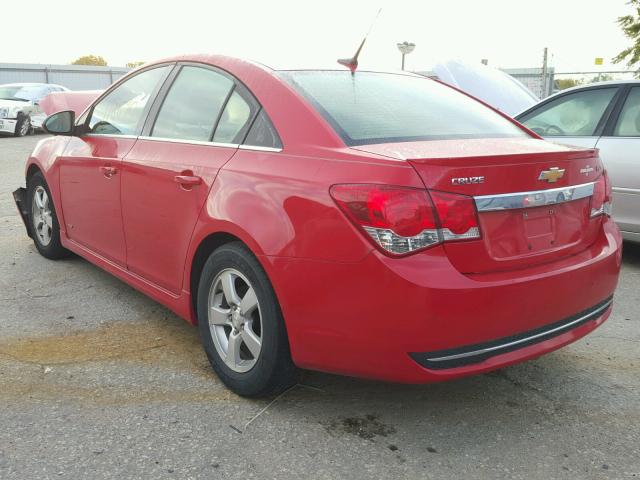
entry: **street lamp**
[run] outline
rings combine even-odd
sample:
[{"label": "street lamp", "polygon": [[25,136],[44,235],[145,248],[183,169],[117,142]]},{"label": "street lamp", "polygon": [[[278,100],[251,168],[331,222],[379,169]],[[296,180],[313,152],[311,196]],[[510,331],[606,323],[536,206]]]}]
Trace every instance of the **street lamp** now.
[{"label": "street lamp", "polygon": [[402,70],[404,70],[405,66],[405,56],[413,51],[415,47],[415,44],[406,41],[402,43],[398,43],[397,46],[402,55]]}]

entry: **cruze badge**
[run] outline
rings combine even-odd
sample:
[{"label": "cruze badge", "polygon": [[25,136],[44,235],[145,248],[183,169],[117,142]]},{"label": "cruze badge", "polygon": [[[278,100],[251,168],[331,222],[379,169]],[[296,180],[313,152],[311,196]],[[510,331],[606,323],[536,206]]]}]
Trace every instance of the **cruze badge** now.
[{"label": "cruze badge", "polygon": [[462,177],[452,178],[450,182],[454,185],[463,185],[476,184],[480,184],[485,182],[485,177],[483,176],[474,176],[470,177]]},{"label": "cruze badge", "polygon": [[557,167],[553,167],[548,170],[543,170],[539,175],[538,180],[542,181],[542,180],[546,181],[550,183],[554,183],[564,176],[565,169],[561,169]]},{"label": "cruze badge", "polygon": [[584,168],[580,169],[580,173],[583,174],[587,175],[595,170],[594,169],[594,168],[588,165]]}]

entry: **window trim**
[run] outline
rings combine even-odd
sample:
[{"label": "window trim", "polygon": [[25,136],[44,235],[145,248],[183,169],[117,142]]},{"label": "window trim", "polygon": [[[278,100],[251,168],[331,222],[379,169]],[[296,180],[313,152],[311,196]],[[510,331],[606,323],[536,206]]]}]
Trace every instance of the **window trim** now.
[{"label": "window trim", "polygon": [[602,137],[618,139],[635,139],[640,138],[640,135],[636,136],[621,136],[613,134],[617,125],[625,105],[627,99],[634,88],[640,89],[640,83],[633,83],[631,84],[622,85],[622,89],[623,91],[618,102],[615,107],[602,134]]},{"label": "window trim", "polygon": [[592,135],[545,135],[544,138],[568,138],[566,137],[581,138],[600,137],[608,126],[612,113],[617,106],[624,89],[622,85],[608,84],[606,85],[597,85],[574,89],[554,95],[531,107],[514,118],[528,128],[525,123],[531,117],[534,112],[538,112],[543,113],[548,105],[556,101],[561,98],[594,90],[607,89],[617,89],[601,116],[596,126]]},{"label": "window trim", "polygon": [[[118,138],[138,138],[144,130],[151,109],[157,98],[158,93],[161,91],[167,80],[172,75],[176,68],[176,62],[163,62],[165,63],[155,64],[136,72],[134,75],[128,75],[122,78],[112,85],[100,95],[80,117],[79,121],[75,125],[76,129],[80,128],[79,136],[103,137]],[[157,84],[150,96],[151,101],[146,104],[137,127],[140,127],[138,132],[134,135],[101,134],[89,132],[89,122],[97,105],[112,92],[128,81],[141,74],[157,68],[162,68],[165,67],[171,67],[162,79]]]},{"label": "window trim", "polygon": [[[243,144],[255,120],[263,107],[247,86],[236,77],[227,71],[211,64],[191,61],[179,61],[173,70],[167,77],[162,87],[158,92],[148,114],[139,138],[144,140],[161,141],[185,144],[203,145],[250,150],[274,152],[281,152],[282,148],[278,149]],[[202,141],[156,137],[150,136],[163,104],[175,81],[182,69],[188,66],[208,69],[224,76],[232,81],[233,85],[228,93],[215,122],[210,141]],[[236,90],[251,107],[255,109],[247,124],[249,126],[243,136],[242,141],[238,144],[215,142],[213,140],[223,113],[232,95]]]}]

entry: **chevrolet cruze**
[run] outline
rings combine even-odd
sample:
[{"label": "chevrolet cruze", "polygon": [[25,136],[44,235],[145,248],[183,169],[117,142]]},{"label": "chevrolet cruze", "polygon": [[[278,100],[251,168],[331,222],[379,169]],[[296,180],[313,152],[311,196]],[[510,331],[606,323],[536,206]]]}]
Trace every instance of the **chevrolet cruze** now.
[{"label": "chevrolet cruze", "polygon": [[132,285],[199,327],[204,348],[215,372],[226,385],[241,395],[254,396],[278,392],[295,382],[298,367],[399,382],[431,382],[485,372],[544,354],[580,338],[602,324],[610,314],[621,261],[621,236],[611,217],[611,187],[596,151],[549,144],[531,131],[463,93],[432,80],[410,74],[351,70],[275,70],[260,64],[221,56],[182,56],[148,64],[117,82],[77,117],[72,111],[59,112],[46,119],[45,128],[56,135],[40,141],[26,163],[26,185],[13,195],[38,252],[53,260],[74,252]]}]

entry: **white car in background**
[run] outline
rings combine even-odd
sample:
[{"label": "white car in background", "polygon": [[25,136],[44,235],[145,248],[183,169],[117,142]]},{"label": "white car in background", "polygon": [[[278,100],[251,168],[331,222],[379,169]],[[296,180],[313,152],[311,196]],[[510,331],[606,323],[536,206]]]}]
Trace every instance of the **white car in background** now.
[{"label": "white car in background", "polygon": [[30,132],[31,128],[41,128],[43,120],[47,117],[42,111],[39,106],[40,101],[50,93],[68,91],[68,89],[62,86],[53,84],[33,83],[15,83],[0,85],[0,133],[8,134],[16,136],[23,136]]},{"label": "white car in background", "polygon": [[626,240],[640,242],[640,80],[602,82],[564,90],[544,100],[516,116],[517,120],[549,141],[564,144],[599,149],[601,158],[608,172],[613,188],[613,216]]}]

